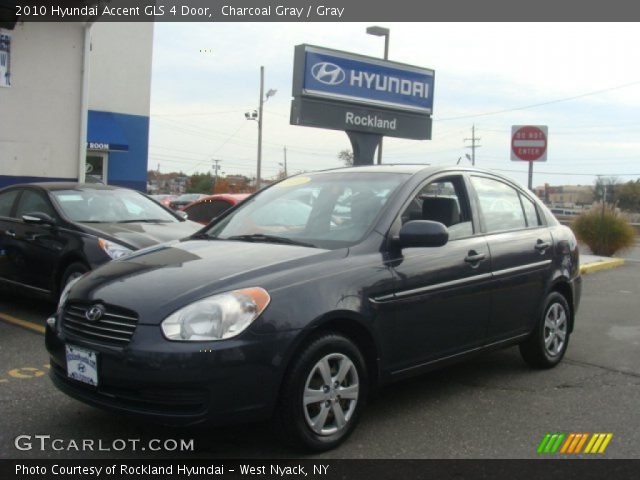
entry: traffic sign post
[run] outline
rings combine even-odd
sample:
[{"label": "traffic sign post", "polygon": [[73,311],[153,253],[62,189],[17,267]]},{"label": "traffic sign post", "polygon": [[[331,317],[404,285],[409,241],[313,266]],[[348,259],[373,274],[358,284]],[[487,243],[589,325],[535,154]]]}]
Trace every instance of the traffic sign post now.
[{"label": "traffic sign post", "polygon": [[528,188],[533,191],[533,162],[540,161],[546,162],[547,158],[548,134],[548,126],[535,126],[531,125],[523,126],[516,126],[512,126],[511,151],[511,161],[525,161],[529,163],[528,182]]}]

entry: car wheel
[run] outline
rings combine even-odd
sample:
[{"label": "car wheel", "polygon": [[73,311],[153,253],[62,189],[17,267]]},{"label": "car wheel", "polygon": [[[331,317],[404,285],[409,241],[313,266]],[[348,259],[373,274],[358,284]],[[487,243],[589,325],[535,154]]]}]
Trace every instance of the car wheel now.
[{"label": "car wheel", "polygon": [[570,309],[567,301],[563,295],[557,292],[552,292],[546,297],[542,314],[535,329],[529,338],[520,345],[520,352],[525,361],[533,367],[542,368],[551,368],[558,364],[564,356],[568,346],[570,335],[569,331]]},{"label": "car wheel", "polygon": [[366,402],[368,390],[368,378],[364,359],[359,349],[346,337],[336,334],[326,334],[310,342],[294,360],[284,382],[274,420],[276,430],[285,442],[295,448],[318,452],[334,448],[347,438],[355,427]]},{"label": "car wheel", "polygon": [[62,292],[66,285],[71,281],[77,278],[90,270],[84,263],[78,262],[73,262],[66,268],[62,275],[58,291],[58,295]]}]

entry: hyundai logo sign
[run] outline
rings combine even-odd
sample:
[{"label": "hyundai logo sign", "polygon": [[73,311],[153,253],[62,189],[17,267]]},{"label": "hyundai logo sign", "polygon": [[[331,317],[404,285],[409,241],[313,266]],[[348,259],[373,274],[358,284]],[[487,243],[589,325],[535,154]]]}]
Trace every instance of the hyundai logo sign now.
[{"label": "hyundai logo sign", "polygon": [[298,45],[296,51],[293,96],[308,96],[325,98],[335,101],[362,104],[396,110],[409,110],[429,115],[433,112],[434,71],[430,69],[359,55],[306,45]]},{"label": "hyundai logo sign", "polygon": [[311,73],[316,80],[327,85],[337,85],[342,83],[346,77],[345,72],[342,68],[335,64],[327,62],[320,62],[313,65],[311,69]]}]

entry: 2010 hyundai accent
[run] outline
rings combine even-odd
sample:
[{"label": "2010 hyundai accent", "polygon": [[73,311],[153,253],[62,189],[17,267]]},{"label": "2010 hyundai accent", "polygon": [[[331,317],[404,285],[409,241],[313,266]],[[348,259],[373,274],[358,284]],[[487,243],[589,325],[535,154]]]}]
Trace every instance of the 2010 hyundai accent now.
[{"label": "2010 hyundai accent", "polygon": [[[51,377],[58,388],[79,400],[114,411],[140,415],[169,423],[221,423],[273,419],[283,437],[298,446],[317,451],[337,446],[353,430],[373,388],[489,350],[518,344],[525,360],[534,367],[554,367],[566,352],[580,297],[579,257],[575,238],[532,194],[502,176],[474,169],[413,166],[358,167],[291,177],[252,196],[188,239],[145,249],[92,271],[64,290],[56,315],[47,321],[46,343],[51,357]],[[314,201],[301,203],[301,190]]]}]

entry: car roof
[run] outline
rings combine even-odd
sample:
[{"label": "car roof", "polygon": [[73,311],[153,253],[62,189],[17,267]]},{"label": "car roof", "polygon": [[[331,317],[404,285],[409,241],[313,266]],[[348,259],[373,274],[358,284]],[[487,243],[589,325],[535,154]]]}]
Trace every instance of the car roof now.
[{"label": "car roof", "polygon": [[353,172],[356,173],[360,172],[365,173],[398,173],[414,175],[419,173],[428,176],[435,174],[449,172],[472,172],[486,174],[496,176],[504,179],[512,183],[518,183],[508,177],[491,170],[457,165],[442,165],[416,164],[385,164],[381,165],[368,165],[349,167],[330,169],[300,174],[301,175],[308,175],[328,173],[349,173]]}]

